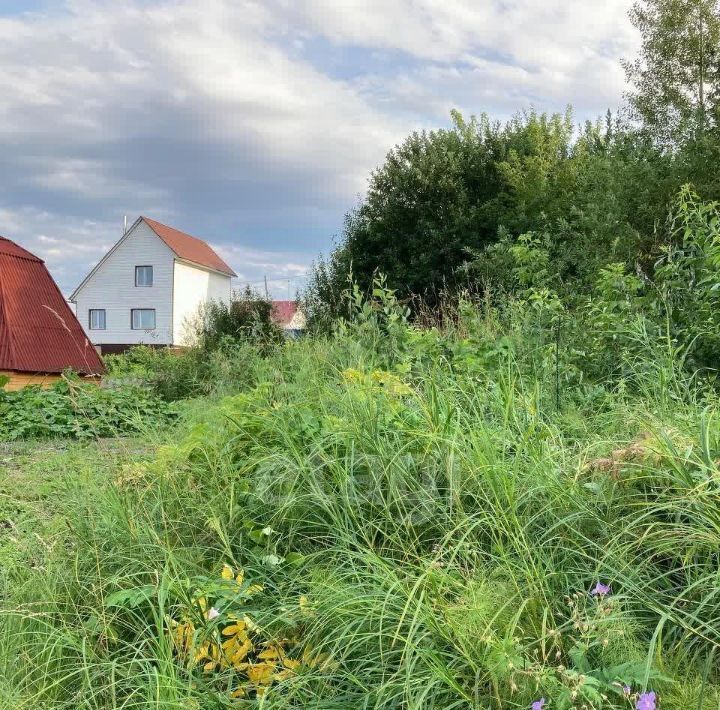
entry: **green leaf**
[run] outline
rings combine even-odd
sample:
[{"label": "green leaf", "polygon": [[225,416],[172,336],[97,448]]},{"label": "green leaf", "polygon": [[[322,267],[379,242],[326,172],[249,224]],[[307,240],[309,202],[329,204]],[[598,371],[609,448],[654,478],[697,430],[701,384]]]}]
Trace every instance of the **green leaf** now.
[{"label": "green leaf", "polygon": [[105,599],[105,608],[118,607],[128,609],[133,609],[150,600],[155,592],[155,588],[151,585],[146,585],[141,587],[124,590],[120,590],[111,594]]}]

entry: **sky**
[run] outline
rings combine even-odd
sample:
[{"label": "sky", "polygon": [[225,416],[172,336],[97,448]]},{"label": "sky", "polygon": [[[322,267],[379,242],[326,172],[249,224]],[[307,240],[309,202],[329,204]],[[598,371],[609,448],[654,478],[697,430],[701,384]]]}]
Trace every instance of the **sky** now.
[{"label": "sky", "polygon": [[620,106],[625,85],[620,60],[635,55],[639,41],[627,18],[630,0],[190,0],[0,0],[0,233],[43,258],[66,296],[122,235],[124,215],[130,224],[143,214],[207,240],[239,274],[238,285],[249,283],[262,290],[267,276],[273,298],[294,297],[315,257],[330,250],[347,211],[362,198],[370,172],[381,164],[387,152],[413,130],[447,127],[451,109],[503,119],[522,109],[562,111],[572,103],[578,123]]}]

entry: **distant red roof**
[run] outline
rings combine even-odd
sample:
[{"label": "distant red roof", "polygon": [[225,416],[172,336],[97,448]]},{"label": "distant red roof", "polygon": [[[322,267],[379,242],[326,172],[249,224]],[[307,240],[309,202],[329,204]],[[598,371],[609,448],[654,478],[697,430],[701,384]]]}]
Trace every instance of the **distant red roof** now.
[{"label": "distant red roof", "polygon": [[217,254],[206,242],[190,235],[146,217],[141,217],[151,228],[179,258],[231,276],[237,275]]},{"label": "distant red roof", "polygon": [[282,327],[287,326],[292,320],[298,310],[296,301],[280,300],[272,301],[272,317],[275,322]]},{"label": "distant red roof", "polygon": [[0,371],[11,371],[35,373],[61,373],[68,368],[85,375],[104,373],[106,369],[41,259],[9,240],[0,236]]}]

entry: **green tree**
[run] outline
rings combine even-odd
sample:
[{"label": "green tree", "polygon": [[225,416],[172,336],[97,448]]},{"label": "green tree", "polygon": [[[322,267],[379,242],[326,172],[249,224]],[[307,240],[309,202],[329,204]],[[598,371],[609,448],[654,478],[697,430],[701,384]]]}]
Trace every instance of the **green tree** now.
[{"label": "green tree", "polygon": [[634,4],[630,12],[630,19],[643,38],[639,56],[633,62],[624,62],[627,78],[635,87],[628,97],[632,117],[641,122],[645,130],[663,147],[675,148],[702,137],[709,128],[717,128],[720,96],[720,14],[716,0],[640,0]]},{"label": "green tree", "polygon": [[453,112],[452,128],[413,134],[389,153],[384,164],[371,175],[367,196],[358,208],[348,215],[340,242],[329,260],[317,263],[306,298],[306,303],[339,303],[337,288],[346,288],[349,269],[362,289],[370,288],[375,273],[386,274],[390,288],[398,288],[401,294],[418,294],[432,302],[443,288],[454,286],[461,276],[459,268],[472,253],[494,243],[504,231],[519,234],[535,228],[549,215],[561,215],[567,206],[571,172],[565,169],[572,147],[572,122],[570,114],[550,117],[532,112],[520,115],[505,126],[484,116],[467,121],[457,112]]},{"label": "green tree", "polygon": [[503,126],[484,117],[467,121],[456,111],[449,129],[413,134],[389,153],[385,163],[372,174],[366,199],[348,215],[339,243],[329,259],[316,262],[305,297],[305,308],[314,324],[339,316],[350,270],[362,290],[370,290],[375,273],[387,275],[388,285],[401,295],[417,294],[432,304],[443,289],[489,280],[496,286],[513,288],[511,249],[519,236],[532,231],[549,255],[556,288],[583,292],[593,287],[599,267],[618,261],[631,263],[640,255],[651,255],[656,224],[664,220],[669,202],[679,186],[671,154],[662,152],[644,134],[624,132],[610,115],[604,122],[589,123],[576,130],[570,109],[562,116],[524,112]]},{"label": "green tree", "polygon": [[351,262],[354,275],[363,288],[370,287],[375,272],[387,274],[390,285],[406,292],[429,294],[452,281],[455,268],[465,259],[467,246],[479,247],[496,239],[497,221],[491,200],[498,194],[502,181],[497,168],[498,150],[502,149],[499,124],[493,124],[485,117],[467,122],[454,112],[452,129],[414,133],[389,153],[383,166],[372,174],[366,199],[346,226],[341,247],[348,254],[345,263]]}]

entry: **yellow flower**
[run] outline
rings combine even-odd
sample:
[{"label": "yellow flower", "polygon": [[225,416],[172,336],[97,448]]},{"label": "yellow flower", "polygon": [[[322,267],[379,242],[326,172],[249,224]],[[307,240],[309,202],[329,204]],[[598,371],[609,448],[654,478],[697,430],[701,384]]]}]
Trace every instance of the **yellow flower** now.
[{"label": "yellow flower", "polygon": [[251,640],[247,638],[243,639],[239,637],[233,637],[222,644],[225,655],[225,660],[232,666],[239,670],[242,668],[238,667],[243,663],[253,648]]},{"label": "yellow flower", "polygon": [[357,370],[352,368],[347,368],[342,374],[343,379],[349,382],[358,382],[362,381],[363,377],[363,373]]},{"label": "yellow flower", "polygon": [[238,569],[236,573],[230,565],[224,563],[221,575],[221,579],[228,581],[234,580],[238,585],[242,585],[244,581],[244,572],[242,569]]},{"label": "yellow flower", "polygon": [[208,610],[207,602],[206,598],[203,596],[196,598],[196,602],[199,606],[202,612],[204,613]]},{"label": "yellow flower", "polygon": [[336,669],[338,666],[337,662],[333,661],[331,657],[327,654],[318,653],[316,654],[312,648],[308,647],[303,651],[302,662],[303,664],[311,668],[317,668],[323,671]]},{"label": "yellow flower", "polygon": [[287,658],[283,658],[282,661],[284,669],[274,674],[274,679],[277,681],[282,681],[294,675],[296,670],[301,666],[301,662],[299,660]]},{"label": "yellow flower", "polygon": [[228,664],[236,668],[243,663],[249,654],[253,649],[253,644],[248,635],[247,624],[243,621],[238,621],[222,630],[222,634],[228,638],[222,643],[222,648],[224,653],[224,657]]},{"label": "yellow flower", "polygon": [[173,640],[176,648],[179,654],[184,657],[188,655],[192,647],[195,630],[194,626],[191,622],[183,623],[173,622],[172,621],[173,631]]}]

